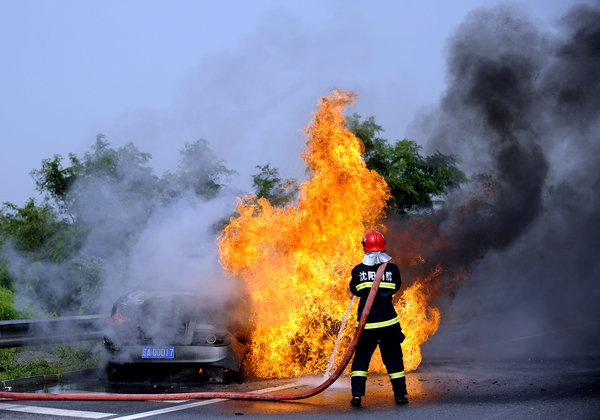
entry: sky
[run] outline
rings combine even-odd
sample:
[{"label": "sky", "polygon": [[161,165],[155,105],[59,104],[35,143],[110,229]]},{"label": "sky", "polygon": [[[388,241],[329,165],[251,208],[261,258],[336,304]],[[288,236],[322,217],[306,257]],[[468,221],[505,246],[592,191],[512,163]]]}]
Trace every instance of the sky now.
[{"label": "sky", "polygon": [[[116,148],[130,142],[153,156],[151,164],[159,175],[175,168],[182,145],[203,138],[228,167],[238,172],[232,183],[240,194],[250,191],[250,175],[257,172],[256,165],[273,164],[286,177],[302,177],[304,172],[300,154],[306,140],[303,132],[319,99],[333,88],[349,89],[359,95],[352,112],[374,117],[385,130],[384,137],[395,140],[411,136],[413,123],[418,114],[439,102],[446,89],[446,59],[448,40],[467,15],[475,9],[494,6],[504,2],[480,0],[402,2],[396,1],[136,1],[0,0],[0,140],[3,148],[0,157],[0,201],[23,205],[29,196],[40,200],[29,171],[40,167],[41,159],[88,152],[100,132]],[[551,32],[553,23],[575,2],[560,0],[533,0],[508,3],[527,14],[537,26]]]}]

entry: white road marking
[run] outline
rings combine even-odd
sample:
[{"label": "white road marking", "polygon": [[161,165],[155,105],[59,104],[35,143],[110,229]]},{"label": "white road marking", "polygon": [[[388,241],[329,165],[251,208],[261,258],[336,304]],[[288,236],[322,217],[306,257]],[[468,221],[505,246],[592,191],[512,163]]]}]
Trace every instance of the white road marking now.
[{"label": "white road marking", "polygon": [[[175,411],[183,410],[205,405],[207,405],[224,401],[228,401],[228,399],[210,399],[206,400],[198,401],[187,404],[175,406],[151,411],[144,412],[116,418],[110,420],[132,420],[146,417],[168,413]],[[291,384],[283,385],[275,387],[268,388],[260,390],[252,391],[249,393],[262,393],[269,392],[282,389],[290,388],[296,386],[296,384]]]},{"label": "white road marking", "polygon": [[168,403],[173,404],[184,403],[190,401],[189,399],[185,399],[181,400],[150,400],[153,402]]},{"label": "white road marking", "polygon": [[209,399],[186,404],[184,405],[179,405],[156,410],[133,414],[128,416],[118,417],[110,420],[129,420],[142,418],[157,415],[163,414],[186,409],[193,408],[199,406],[211,404],[228,400],[226,399]]},{"label": "white road marking", "polygon": [[62,416],[96,419],[97,419],[113,416],[116,414],[110,413],[106,413],[86,411],[62,409],[51,408],[35,406],[31,406],[8,403],[0,403],[0,410],[22,412],[34,414],[38,414]]}]

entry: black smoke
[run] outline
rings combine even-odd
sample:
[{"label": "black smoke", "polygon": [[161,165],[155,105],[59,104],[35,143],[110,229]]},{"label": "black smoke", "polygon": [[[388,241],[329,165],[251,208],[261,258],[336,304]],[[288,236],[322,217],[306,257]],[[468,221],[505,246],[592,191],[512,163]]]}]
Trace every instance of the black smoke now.
[{"label": "black smoke", "polygon": [[[600,350],[597,334],[600,316],[600,238],[600,8],[582,4],[569,10],[552,33],[541,31],[526,15],[506,6],[476,11],[468,16],[450,41],[448,52],[448,87],[437,110],[422,118],[429,148],[457,155],[462,159],[471,179],[469,185],[448,197],[444,208],[418,220],[389,220],[388,226],[399,255],[421,255],[428,264],[410,265],[404,260],[406,277],[410,282],[437,263],[443,264],[446,270],[441,279],[442,290],[437,301],[454,321],[452,334],[443,335],[444,324],[439,334],[443,349],[486,351],[501,354],[563,354]],[[457,277],[469,282],[458,290]],[[453,303],[443,299],[449,295],[455,297]]]}]

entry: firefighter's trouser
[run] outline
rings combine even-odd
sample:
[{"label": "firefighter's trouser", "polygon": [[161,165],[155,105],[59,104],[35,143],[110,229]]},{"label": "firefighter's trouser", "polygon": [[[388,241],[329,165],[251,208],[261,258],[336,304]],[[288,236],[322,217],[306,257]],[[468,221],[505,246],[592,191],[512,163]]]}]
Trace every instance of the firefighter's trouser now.
[{"label": "firefighter's trouser", "polygon": [[364,329],[356,349],[351,369],[351,384],[353,396],[365,396],[367,375],[369,364],[372,356],[377,346],[379,346],[383,362],[386,367],[392,386],[395,396],[403,396],[407,394],[402,351],[401,344],[404,339],[399,323],[380,328],[368,329]]}]

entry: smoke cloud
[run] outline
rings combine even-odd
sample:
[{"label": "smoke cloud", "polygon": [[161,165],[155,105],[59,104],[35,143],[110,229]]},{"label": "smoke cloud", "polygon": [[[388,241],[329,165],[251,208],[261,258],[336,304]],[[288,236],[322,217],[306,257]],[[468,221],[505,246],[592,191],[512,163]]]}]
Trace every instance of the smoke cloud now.
[{"label": "smoke cloud", "polygon": [[[61,263],[37,262],[25,253],[20,253],[8,246],[1,250],[9,262],[9,269],[16,280],[17,305],[42,317],[49,308],[58,308],[59,315],[71,315],[76,310],[109,315],[113,304],[118,297],[133,290],[194,293],[198,298],[197,306],[222,307],[243,297],[244,291],[235,280],[225,277],[218,262],[216,239],[220,232],[219,225],[231,213],[235,203],[235,194],[225,187],[218,187],[231,174],[209,148],[203,140],[185,146],[178,168],[173,172],[167,172],[159,179],[148,164],[149,156],[128,145],[118,149],[106,149],[97,142],[93,153],[86,154],[87,170],[81,173],[68,192],[71,216],[77,220],[77,226],[85,231],[79,251],[68,260]],[[28,289],[33,283],[44,289],[33,293]],[[109,157],[111,164],[108,169],[101,166]],[[228,320],[214,319],[215,323],[224,325]],[[158,308],[157,316],[169,308]],[[82,277],[82,272],[88,273],[88,277]],[[25,283],[18,279],[29,279]]]},{"label": "smoke cloud", "polygon": [[[600,149],[598,102],[600,98],[600,8],[588,6],[575,6],[561,19],[557,33],[542,33],[526,16],[511,8],[503,6],[472,12],[452,37],[448,51],[448,87],[437,109],[419,117],[415,125],[427,141],[427,149],[458,155],[468,170],[472,182],[464,189],[451,195],[443,209],[421,223],[390,220],[391,235],[403,243],[398,247],[405,250],[417,243],[415,252],[430,262],[443,264],[447,274],[440,287],[454,297],[453,301],[438,299],[448,314],[439,332],[425,350],[433,354],[456,351],[462,354],[551,355],[599,350],[598,329],[600,290],[596,284],[600,270],[600,241],[597,234],[600,227],[600,173],[597,168]],[[408,279],[432,267],[407,267]],[[456,289],[456,277],[470,279],[466,286]]]}]

